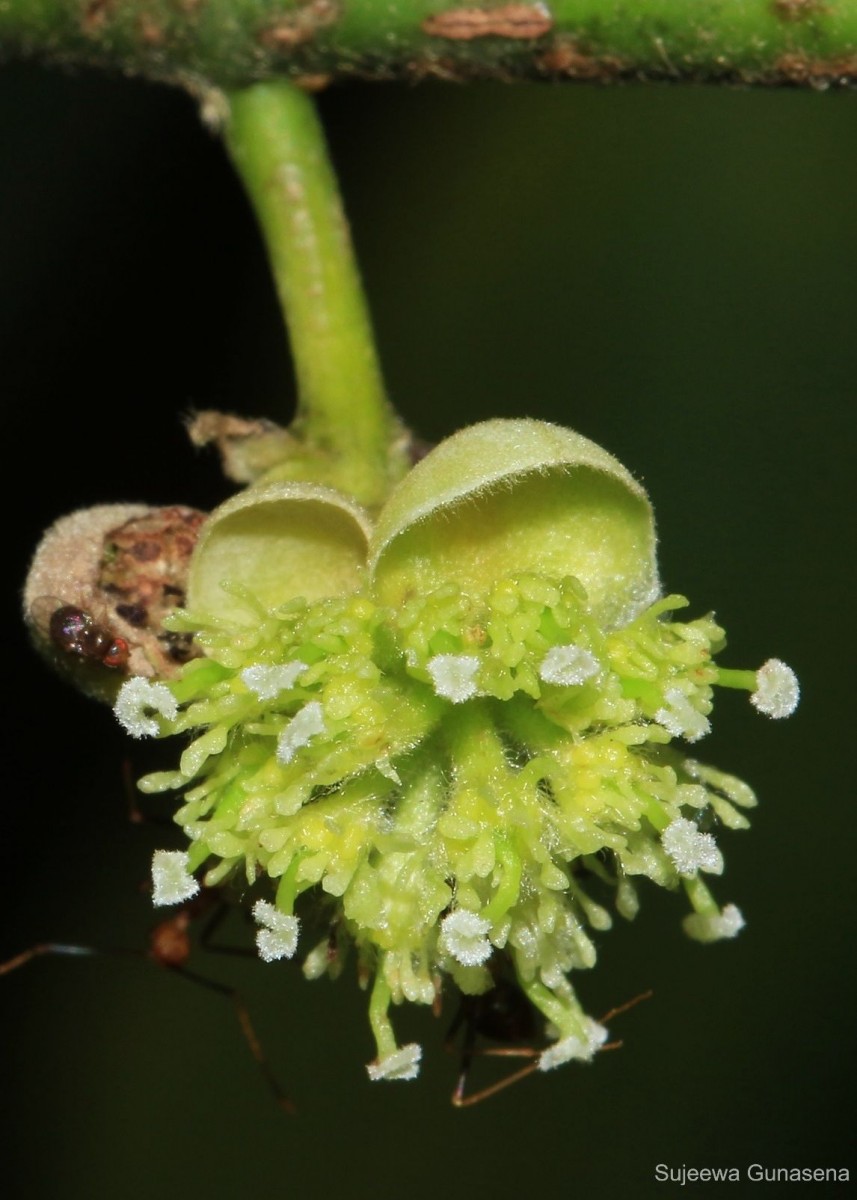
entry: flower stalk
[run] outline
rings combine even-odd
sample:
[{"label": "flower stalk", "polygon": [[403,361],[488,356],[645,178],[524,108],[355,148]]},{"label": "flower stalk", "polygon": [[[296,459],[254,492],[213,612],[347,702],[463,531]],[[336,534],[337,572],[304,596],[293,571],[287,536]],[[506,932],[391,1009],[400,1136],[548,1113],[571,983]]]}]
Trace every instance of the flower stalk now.
[{"label": "flower stalk", "polygon": [[333,166],[329,158],[324,133],[312,96],[285,79],[232,90],[228,95],[229,115],[223,127],[223,140],[255,212],[289,335],[297,382],[297,415],[290,429],[296,440],[285,459],[264,477],[311,480],[335,486],[371,507],[381,503],[392,480],[405,470],[399,427],[387,400],[368,307]]}]

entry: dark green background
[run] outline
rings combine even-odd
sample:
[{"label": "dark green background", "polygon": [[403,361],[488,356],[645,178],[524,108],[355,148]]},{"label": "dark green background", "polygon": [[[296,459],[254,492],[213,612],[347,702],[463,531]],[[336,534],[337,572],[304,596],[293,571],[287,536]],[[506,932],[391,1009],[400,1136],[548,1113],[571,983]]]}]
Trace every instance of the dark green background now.
[{"label": "dark green background", "polygon": [[[854,399],[857,380],[857,95],[696,88],[421,86],[332,90],[321,99],[372,302],[391,393],[402,414],[430,439],[488,415],[531,415],[569,424],[608,447],[646,482],[658,510],[665,586],[689,594],[698,613],[713,606],[730,633],[729,663],[751,667],[776,654],[799,670],[805,696],[792,722],[762,720],[739,694],[722,695],[703,757],[752,781],[762,799],[750,832],[723,835],[728,869],[716,892],[741,906],[749,925],[736,941],[702,948],[681,936],[682,900],[644,887],[640,918],[599,938],[601,963],[576,982],[594,1014],[651,986],[655,997],[613,1025],[625,1049],[534,1080],[466,1113],[448,1107],[456,1064],[441,1051],[443,1025],[419,1010],[397,1014],[403,1035],[425,1041],[428,1061],[418,1083],[369,1086],[363,1067],[373,1052],[354,980],[305,984],[296,969],[199,954],[197,969],[244,989],[272,1062],[299,1106],[297,1118],[283,1117],[260,1081],[227,1002],[131,959],[43,960],[1,981],[4,1091],[14,1115],[4,1126],[3,1191],[18,1196],[179,1200],[255,1196],[400,1200],[674,1196],[695,1193],[837,1195],[833,1186],[656,1184],[654,1166],[854,1166],[853,1135],[854,709]],[[126,741],[110,713],[68,691],[31,655],[18,620],[18,592],[38,533],[65,510],[110,500],[213,504],[227,493],[212,459],[186,446],[180,417],[195,407],[287,416],[291,393],[288,360],[253,224],[219,147],[181,94],[137,83],[9,65],[0,76],[0,357],[6,418],[5,705],[3,940],[7,955],[40,938],[141,947],[153,915],[141,890],[152,848],[172,835],[126,822],[122,763],[139,775],[160,751]]]}]

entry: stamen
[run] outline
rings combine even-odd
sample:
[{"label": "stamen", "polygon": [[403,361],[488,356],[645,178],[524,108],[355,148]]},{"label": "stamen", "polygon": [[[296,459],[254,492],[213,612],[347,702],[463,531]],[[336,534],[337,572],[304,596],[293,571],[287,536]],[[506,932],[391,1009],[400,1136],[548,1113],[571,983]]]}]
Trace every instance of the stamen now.
[{"label": "stamen", "polygon": [[292,689],[299,676],[308,669],[305,663],[297,661],[274,665],[257,664],[244,668],[240,673],[240,677],[247,687],[261,700],[273,700],[282,692]]},{"label": "stamen", "polygon": [[778,659],[769,659],[758,671],[756,677],[756,689],[750,697],[752,704],[762,713],[774,719],[780,719],[790,716],[798,706],[800,695],[799,682],[795,673],[788,665]]},{"label": "stamen", "polygon": [[474,678],[480,666],[479,657],[468,655],[439,654],[433,657],[426,665],[437,695],[450,700],[454,703],[461,703],[475,696],[478,690]]},{"label": "stamen", "polygon": [[685,693],[677,688],[666,689],[664,696],[667,705],[654,714],[655,720],[660,724],[674,737],[683,737],[689,742],[694,742],[700,739],[710,731],[710,724],[707,718],[693,708]]},{"label": "stamen", "polygon": [[160,732],[160,727],[157,721],[147,713],[156,712],[169,721],[174,720],[178,711],[177,701],[167,686],[162,683],[153,683],[144,677],[136,676],[125,681],[120,688],[114,706],[114,712],[119,722],[131,736],[137,738],[157,736]]},{"label": "stamen", "polygon": [[316,700],[306,704],[292,719],[279,735],[276,754],[277,760],[284,765],[292,761],[299,749],[307,745],[314,736],[325,731],[324,715],[321,703]]},{"label": "stamen", "polygon": [[491,956],[492,947],[487,935],[491,927],[491,922],[465,909],[459,909],[448,914],[442,921],[440,938],[442,947],[457,961],[465,966],[477,966],[483,963]]},{"label": "stamen", "polygon": [[733,904],[726,904],[720,913],[691,913],[684,918],[683,927],[686,934],[695,940],[702,942],[711,942],[734,937],[746,925],[741,911]]},{"label": "stamen", "polygon": [[266,962],[292,957],[297,947],[299,928],[299,919],[294,916],[283,913],[269,902],[260,899],[254,906],[253,915],[257,923],[263,927],[256,933],[256,944],[260,957]]},{"label": "stamen", "polygon": [[546,654],[539,667],[539,675],[544,682],[561,686],[575,686],[581,684],[598,672],[600,664],[591,652],[580,646],[571,644],[552,647]]},{"label": "stamen", "polygon": [[383,1079],[392,1080],[410,1080],[416,1078],[419,1073],[419,1068],[422,1052],[421,1045],[414,1043],[410,1043],[396,1050],[381,1060],[367,1065],[367,1071],[370,1079],[374,1081]]},{"label": "stamen", "polygon": [[574,1035],[561,1039],[543,1051],[538,1060],[538,1069],[542,1071],[551,1070],[571,1060],[590,1061],[596,1052],[607,1039],[608,1033],[606,1028],[590,1018],[585,1018],[585,1034],[582,1038]]},{"label": "stamen", "polygon": [[152,901],[155,906],[164,906],[180,903],[193,897],[199,892],[199,882],[188,872],[189,854],[183,851],[173,851],[159,850],[154,852],[151,871],[153,886]]},{"label": "stamen", "polygon": [[663,847],[681,876],[690,876],[701,870],[720,875],[724,867],[723,856],[711,834],[700,832],[694,822],[683,818],[676,818],[664,831],[661,839]]}]

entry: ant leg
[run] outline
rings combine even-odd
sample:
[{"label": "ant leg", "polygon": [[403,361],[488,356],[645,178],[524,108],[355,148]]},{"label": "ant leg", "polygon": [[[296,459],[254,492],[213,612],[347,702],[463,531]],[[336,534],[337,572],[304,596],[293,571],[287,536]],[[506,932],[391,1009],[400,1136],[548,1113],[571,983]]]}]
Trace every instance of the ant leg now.
[{"label": "ant leg", "polygon": [[[648,989],[622,1004],[611,1009],[599,1018],[599,1024],[605,1024],[616,1016],[623,1014],[640,1003],[651,998],[654,994],[652,989]],[[621,1048],[624,1044],[622,1039],[606,1043],[599,1047],[600,1051],[611,1051]]]},{"label": "ant leg", "polygon": [[[468,1031],[462,1055],[462,1063],[458,1083],[452,1097],[452,1104],[456,1107],[467,1107],[485,1100],[534,1073],[538,1068],[538,1059],[542,1052],[532,1047],[490,1047],[479,1049],[474,1048],[475,1032],[471,1026]],[[464,1090],[472,1058],[477,1054],[482,1056],[503,1057],[525,1057],[533,1060],[520,1069],[475,1093],[465,1096]],[[599,1019],[599,1023],[605,1023],[616,1016],[621,1015],[653,995],[653,991],[649,989],[626,1002],[611,1009]],[[456,1016],[450,1029],[447,1041],[452,1037],[466,1017],[462,1008]],[[599,1051],[616,1050],[624,1044],[619,1040],[600,1046]]]},{"label": "ant leg", "polygon": [[174,965],[167,968],[183,978],[231,999],[246,1043],[278,1105],[289,1114],[294,1115],[296,1111],[295,1105],[284,1093],[265,1056],[261,1043],[253,1025],[246,1006],[239,992],[230,986],[208,978],[188,970],[184,966]]},{"label": "ant leg", "polygon": [[242,957],[258,958],[258,950],[254,947],[241,947],[225,945],[214,941],[214,937],[230,910],[230,904],[220,895],[213,895],[214,905],[211,911],[200,930],[199,939],[200,946],[212,953]]},{"label": "ant leg", "polygon": [[145,825],[176,830],[176,825],[172,817],[144,812],[137,800],[138,791],[135,780],[131,759],[125,756],[121,763],[122,786],[125,797],[126,809],[126,816],[129,823],[140,826]]},{"label": "ant leg", "polygon": [[472,1106],[485,1100],[534,1073],[538,1068],[537,1058],[541,1052],[529,1047],[520,1048],[488,1048],[474,1053],[498,1057],[526,1057],[532,1060],[527,1065],[478,1091],[465,1096],[464,1092],[470,1060],[466,1063],[462,1059],[462,1069],[458,1083],[451,1099],[452,1105],[458,1108]]},{"label": "ant leg", "polygon": [[191,951],[189,925],[194,916],[198,915],[201,901],[215,904],[200,934],[200,943],[215,952],[240,955],[246,953],[242,948],[228,947],[209,947],[208,941],[223,920],[228,908],[222,897],[215,894],[202,893],[174,915],[158,924],[150,935],[149,957],[158,965],[188,980],[231,999],[244,1038],[279,1106],[292,1115],[295,1111],[294,1104],[283,1092],[268,1063],[242,997],[236,989],[187,969],[186,965]]},{"label": "ant leg", "polygon": [[459,1075],[451,1100],[452,1105],[458,1108],[471,1106],[493,1095],[537,1070],[537,1063],[533,1062],[475,1093],[464,1095],[467,1081],[474,1056],[514,1057],[527,1057],[533,1060],[540,1052],[529,1047],[499,1047],[477,1048],[475,1044],[477,1035],[476,1025],[465,1004],[461,1004],[449,1028],[444,1044],[445,1049],[452,1050],[453,1040],[461,1025],[465,1024],[465,1032],[461,1052]]},{"label": "ant leg", "polygon": [[634,997],[628,1001],[616,1007],[612,1008],[598,1019],[600,1024],[605,1024],[617,1016],[623,1014],[640,1003],[651,998],[654,994],[652,989],[648,989]]},{"label": "ant leg", "polygon": [[135,782],[132,775],[132,769],[130,759],[126,757],[122,761],[122,777],[127,807],[127,818],[130,823],[139,825],[144,823],[148,820],[137,804]]},{"label": "ant leg", "polygon": [[5,975],[25,965],[36,958],[45,955],[88,956],[98,955],[102,952],[92,947],[55,943],[39,943],[20,953],[0,964],[0,976]]},{"label": "ant leg", "polygon": [[152,932],[148,951],[138,951],[123,949],[103,950],[92,947],[59,943],[38,943],[0,964],[0,978],[42,956],[55,955],[89,957],[107,955],[116,955],[150,959],[154,964],[190,981],[223,995],[232,1001],[244,1038],[279,1106],[292,1115],[296,1111],[293,1103],[283,1092],[268,1063],[244,1002],[237,990],[189,970],[185,966],[190,950],[188,927],[193,915],[193,902],[158,925]]}]

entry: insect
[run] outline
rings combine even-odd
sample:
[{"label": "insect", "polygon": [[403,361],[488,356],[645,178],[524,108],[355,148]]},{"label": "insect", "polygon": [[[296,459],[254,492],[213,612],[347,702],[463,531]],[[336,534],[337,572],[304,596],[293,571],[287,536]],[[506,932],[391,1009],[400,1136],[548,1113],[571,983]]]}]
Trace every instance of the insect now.
[{"label": "insect", "polygon": [[49,942],[36,944],[0,964],[0,978],[43,956],[63,956],[86,957],[105,955],[118,955],[145,958],[157,966],[220,995],[231,1001],[244,1039],[276,1102],[285,1112],[292,1114],[296,1111],[293,1103],[283,1091],[268,1062],[244,1001],[236,989],[189,969],[187,965],[191,952],[191,923],[200,917],[207,916],[199,936],[199,944],[221,953],[241,955],[244,949],[224,946],[210,946],[209,940],[227,912],[229,907],[218,889],[206,889],[168,918],[155,925],[150,932],[146,950],[103,950],[90,946]]},{"label": "insect", "polygon": [[41,596],[36,599],[31,607],[31,614],[34,624],[45,632],[56,650],[114,669],[118,669],[127,665],[130,649],[127,639],[116,636],[107,628],[101,625],[86,611],[74,605],[64,603],[55,597]]},{"label": "insect", "polygon": [[[483,994],[462,996],[459,1009],[449,1028],[446,1039],[446,1049],[452,1049],[456,1035],[463,1026],[464,1032],[461,1047],[459,1077],[450,1102],[456,1107],[468,1107],[485,1100],[537,1071],[542,1049],[529,1044],[536,1033],[537,1019],[535,1010],[521,988],[507,977],[498,974],[493,988]],[[465,1094],[473,1058],[477,1055],[494,1057],[528,1059],[525,1065],[477,1091]],[[601,1025],[653,995],[649,990],[610,1010],[599,1019]],[[623,1043],[616,1041],[600,1046],[601,1050],[617,1049]],[[484,1047],[477,1046],[480,1038],[502,1044]]]}]

